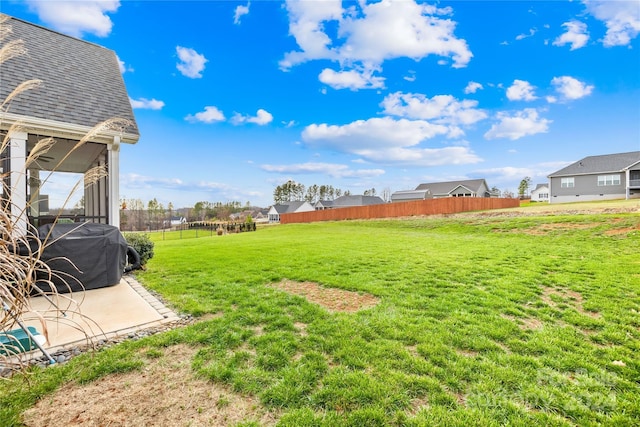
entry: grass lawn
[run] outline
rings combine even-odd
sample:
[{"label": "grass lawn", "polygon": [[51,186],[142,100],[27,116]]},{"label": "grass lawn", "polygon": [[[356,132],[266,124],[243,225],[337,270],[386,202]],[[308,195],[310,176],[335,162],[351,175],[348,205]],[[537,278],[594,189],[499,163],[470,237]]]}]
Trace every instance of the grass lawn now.
[{"label": "grass lawn", "polygon": [[[137,278],[180,310],[206,319],[190,326],[73,359],[65,365],[0,382],[0,418],[17,424],[22,411],[70,380],[89,383],[110,373],[140,370],[145,362],[139,350],[158,355],[179,343],[196,349],[190,364],[198,376],[252,398],[277,415],[278,425],[288,426],[559,425],[640,425],[640,214],[613,213],[531,216],[461,215],[449,218],[333,222],[266,227],[255,232],[194,239],[156,241],[155,256]],[[301,296],[273,286],[285,279],[291,282],[312,282],[326,288],[350,291],[377,297],[377,304],[354,312],[330,310]],[[249,418],[239,425],[258,425]]]}]

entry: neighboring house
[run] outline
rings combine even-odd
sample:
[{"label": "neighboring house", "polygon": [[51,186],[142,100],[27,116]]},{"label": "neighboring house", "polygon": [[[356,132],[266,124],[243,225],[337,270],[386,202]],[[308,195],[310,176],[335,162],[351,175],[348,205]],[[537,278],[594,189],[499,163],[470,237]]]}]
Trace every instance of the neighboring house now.
[{"label": "neighboring house", "polygon": [[430,189],[424,190],[406,190],[398,191],[394,192],[391,196],[391,202],[402,202],[420,200],[425,200],[431,198]]},{"label": "neighboring house", "polygon": [[550,183],[550,203],[557,203],[614,199],[621,199],[640,198],[640,151],[586,157],[572,164],[549,175]]},{"label": "neighboring house", "polygon": [[531,191],[530,197],[532,202],[549,202],[549,187],[547,183],[543,184],[537,184],[534,190]]},{"label": "neighboring house", "polygon": [[466,180],[431,183],[426,183],[418,185],[415,190],[406,190],[393,193],[391,197],[392,202],[398,202],[448,197],[492,197],[489,187],[484,179],[474,179],[472,180]]},{"label": "neighboring house", "polygon": [[253,219],[256,223],[261,223],[268,222],[269,209],[260,209],[258,210],[257,210]]},{"label": "neighboring house", "polygon": [[338,208],[360,206],[365,206],[381,204],[385,203],[381,197],[377,196],[351,195],[347,195],[345,196],[341,196],[333,200],[332,208]]},{"label": "neighboring house", "polygon": [[309,212],[315,210],[313,206],[309,202],[303,201],[293,201],[285,204],[278,204],[271,206],[268,212],[268,222],[271,223],[280,222],[280,215],[286,213]]},{"label": "neighboring house", "polygon": [[[135,144],[140,137],[115,52],[101,46],[65,35],[10,16],[2,25],[12,30],[2,42],[22,41],[28,53],[8,59],[0,64],[0,102],[4,101],[9,94],[23,82],[34,79],[42,81],[40,87],[22,92],[3,108],[0,123],[0,139],[9,133],[10,144],[1,155],[2,169],[6,174],[3,198],[12,202],[12,214],[20,219],[25,211],[29,221],[35,225],[53,221],[40,212],[38,203],[26,202],[39,200],[41,179],[46,177],[50,171],[85,174],[97,166],[105,167],[107,175],[84,189],[84,214],[77,219],[119,226],[119,159],[121,143]],[[72,152],[72,148],[98,124],[112,118],[127,119],[129,124],[116,131],[105,131],[89,137],[88,141]],[[44,154],[27,166],[25,159],[40,140],[52,136],[56,143]],[[18,131],[10,130],[13,123],[21,123]]]},{"label": "neighboring house", "polygon": [[179,216],[173,216],[167,221],[165,221],[165,225],[167,225],[171,227],[182,225],[187,223],[187,221],[185,217]]},{"label": "neighboring house", "polygon": [[321,201],[317,201],[314,205],[315,210],[322,210],[329,209],[333,207],[333,200],[319,200]]},{"label": "neighboring house", "polygon": [[375,196],[353,195],[344,195],[346,196],[341,196],[333,200],[325,200],[316,202],[314,206],[316,210],[323,210],[335,208],[339,208],[359,206],[366,206],[386,203],[381,197]]}]

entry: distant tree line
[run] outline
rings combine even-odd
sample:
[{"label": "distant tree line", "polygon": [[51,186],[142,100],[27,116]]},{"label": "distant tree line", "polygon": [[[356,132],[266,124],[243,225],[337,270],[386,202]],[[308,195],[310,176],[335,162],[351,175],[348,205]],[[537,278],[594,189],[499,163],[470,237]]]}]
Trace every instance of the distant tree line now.
[{"label": "distant tree line", "polygon": [[122,199],[120,213],[120,226],[123,231],[133,231],[156,230],[167,228],[169,225],[172,217],[179,216],[185,218],[187,222],[202,221],[228,221],[231,214],[237,213],[251,208],[250,201],[243,205],[239,201],[225,202],[214,202],[202,201],[198,202],[191,208],[187,208],[175,209],[171,201],[166,207],[155,198],[146,203],[139,199]]},{"label": "distant tree line", "polygon": [[290,180],[276,187],[273,194],[274,204],[281,204],[296,201],[306,201],[312,203],[322,200],[333,200],[341,196],[351,194],[347,189],[347,192],[329,185],[312,185],[307,188],[304,184]]}]

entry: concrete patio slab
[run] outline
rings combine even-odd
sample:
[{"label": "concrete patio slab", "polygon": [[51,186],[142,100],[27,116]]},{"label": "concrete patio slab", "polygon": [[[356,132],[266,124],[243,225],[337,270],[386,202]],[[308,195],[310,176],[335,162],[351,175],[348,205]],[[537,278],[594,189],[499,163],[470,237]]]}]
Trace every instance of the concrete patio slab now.
[{"label": "concrete patio slab", "polygon": [[[44,330],[43,321],[48,332],[48,341],[43,347],[51,353],[61,350],[122,336],[138,331],[159,326],[179,320],[179,316],[167,307],[137,282],[133,276],[128,275],[123,277],[119,283],[113,286],[68,294],[60,294],[49,300],[43,297],[31,298],[31,306],[33,313],[26,314],[23,318],[25,324],[36,328],[41,334]],[[41,357],[40,351],[33,351],[33,357]],[[60,316],[59,310],[63,310],[66,316]]]}]

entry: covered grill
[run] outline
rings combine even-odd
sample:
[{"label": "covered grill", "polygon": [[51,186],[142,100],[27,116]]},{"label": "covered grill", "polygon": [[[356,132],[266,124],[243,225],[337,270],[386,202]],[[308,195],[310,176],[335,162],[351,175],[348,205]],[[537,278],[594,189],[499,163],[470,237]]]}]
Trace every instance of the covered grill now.
[{"label": "covered grill", "polygon": [[[45,262],[52,271],[51,281],[58,293],[74,292],[99,288],[115,285],[119,283],[125,268],[127,260],[127,243],[117,227],[109,225],[86,222],[68,224],[60,223],[43,225],[38,230],[39,238],[44,244],[44,249],[41,255],[41,260]],[[41,273],[37,286],[44,292],[51,291],[48,277]]]}]

